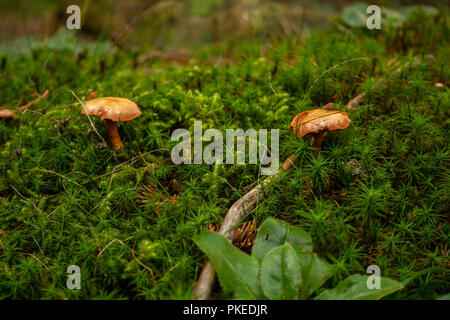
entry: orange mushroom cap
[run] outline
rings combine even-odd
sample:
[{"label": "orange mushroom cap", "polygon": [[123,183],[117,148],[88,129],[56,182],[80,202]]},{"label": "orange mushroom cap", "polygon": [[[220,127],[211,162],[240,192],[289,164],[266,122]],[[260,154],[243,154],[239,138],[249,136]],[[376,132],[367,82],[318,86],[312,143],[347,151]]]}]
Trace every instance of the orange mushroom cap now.
[{"label": "orange mushroom cap", "polygon": [[290,125],[291,130],[292,134],[296,134],[302,137],[311,133],[321,133],[319,132],[338,130],[347,128],[351,122],[351,121],[348,117],[346,112],[338,111],[334,110],[314,109],[316,110],[306,111],[299,114],[293,119]]},{"label": "orange mushroom cap", "polygon": [[98,98],[87,101],[82,109],[81,113],[96,116],[103,120],[111,120],[115,122],[122,121],[126,121],[131,120],[139,116],[141,112],[135,102],[125,98],[111,97],[105,97],[103,98]]},{"label": "orange mushroom cap", "polygon": [[0,119],[5,118],[14,118],[16,116],[16,112],[15,110],[5,109],[1,109],[0,112]]}]

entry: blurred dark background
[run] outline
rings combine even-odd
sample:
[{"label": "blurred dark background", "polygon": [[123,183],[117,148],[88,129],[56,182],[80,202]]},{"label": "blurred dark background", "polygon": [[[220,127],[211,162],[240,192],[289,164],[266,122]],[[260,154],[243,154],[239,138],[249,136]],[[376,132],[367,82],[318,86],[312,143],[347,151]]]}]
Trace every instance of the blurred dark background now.
[{"label": "blurred dark background", "polygon": [[[178,48],[198,44],[207,44],[222,40],[239,41],[253,39],[264,41],[267,37],[280,36],[290,36],[297,33],[308,34],[311,29],[329,25],[330,20],[344,8],[355,1],[341,0],[328,1],[310,0],[148,0],[0,0],[0,42],[6,42],[27,36],[44,39],[55,33],[59,29],[64,27],[67,18],[66,9],[69,5],[78,4],[82,11],[82,29],[77,32],[79,37],[88,40],[110,40],[117,46],[129,49],[145,46],[168,48]],[[367,5],[374,4],[391,8],[417,4],[427,4],[437,7],[448,6],[448,0],[433,1],[429,0],[415,1],[398,0],[396,1],[366,1]]]}]

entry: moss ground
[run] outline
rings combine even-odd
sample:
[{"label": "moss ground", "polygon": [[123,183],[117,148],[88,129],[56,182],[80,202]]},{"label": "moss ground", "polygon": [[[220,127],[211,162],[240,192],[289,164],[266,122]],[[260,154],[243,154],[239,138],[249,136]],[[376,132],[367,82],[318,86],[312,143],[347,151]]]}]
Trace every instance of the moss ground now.
[{"label": "moss ground", "polygon": [[[300,162],[277,183],[267,188],[267,197],[245,220],[255,219],[259,225],[268,215],[301,226],[312,234],[316,252],[335,265],[334,275],[324,287],[331,287],[351,273],[364,273],[368,265],[379,264],[383,275],[401,281],[414,277],[403,290],[392,295],[393,299],[433,299],[448,292],[449,196],[450,189],[448,135],[449,91],[449,31],[446,16],[428,18],[417,16],[401,28],[373,32],[332,28],[314,33],[305,42],[297,39],[274,39],[265,44],[247,43],[216,45],[198,49],[187,64],[174,63],[160,58],[143,62],[135,54],[100,43],[85,45],[62,33],[58,41],[33,47],[30,54],[1,55],[0,60],[0,97],[5,107],[13,108],[23,105],[48,89],[49,95],[11,121],[0,120],[0,298],[21,299],[111,298],[116,299],[188,299],[206,258],[190,239],[213,224],[219,224],[233,202],[258,181],[259,165],[173,165],[169,152],[176,142],[170,140],[171,132],[177,128],[193,129],[193,120],[202,120],[204,128],[280,129],[280,160],[296,152]],[[86,117],[80,114],[81,107],[76,97],[86,101],[91,89],[99,96],[121,96],[134,100],[142,110],[142,116],[120,125],[119,132],[126,146],[124,155],[117,155],[103,144]],[[318,158],[312,157],[308,142],[289,135],[289,123],[296,114],[334,101],[336,110],[344,110],[347,102],[361,92],[367,92],[358,109],[349,113],[352,123],[347,130],[327,134]],[[82,290],[66,289],[67,267],[74,264],[81,267]],[[421,60],[399,73],[388,67],[390,59],[397,59],[401,65]],[[106,139],[105,123],[93,118],[97,132]],[[387,79],[381,88],[371,90],[380,77]],[[217,287],[215,298],[226,298]]]}]

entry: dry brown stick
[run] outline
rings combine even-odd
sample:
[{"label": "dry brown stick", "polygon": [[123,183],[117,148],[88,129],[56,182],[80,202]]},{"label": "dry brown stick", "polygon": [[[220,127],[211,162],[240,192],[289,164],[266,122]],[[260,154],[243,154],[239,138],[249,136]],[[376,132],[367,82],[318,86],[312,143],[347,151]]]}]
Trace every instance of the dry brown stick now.
[{"label": "dry brown stick", "polygon": [[156,279],[153,270],[149,267],[147,266],[138,259],[135,254],[134,247],[132,249],[132,255],[135,260],[139,265],[143,267],[148,271],[150,272],[152,279],[153,285],[156,286]]},{"label": "dry brown stick", "polygon": [[55,172],[54,171],[40,168],[35,168],[33,169],[25,169],[25,171],[39,171],[53,174],[65,179],[81,188],[85,188],[83,186],[72,180],[65,176],[65,175]]},{"label": "dry brown stick", "polygon": [[48,89],[44,91],[44,93],[40,96],[39,96],[30,102],[18,108],[20,110],[26,110],[32,105],[36,104],[41,100],[47,98],[48,94],[49,94],[49,90]]},{"label": "dry brown stick", "polygon": [[[276,174],[265,179],[233,204],[226,215],[218,232],[223,235],[231,242],[236,231],[236,227],[243,217],[256,206],[259,201],[263,199],[264,195],[261,189],[268,184],[280,177],[282,173],[292,168],[296,161],[296,155],[292,155],[286,159],[279,170]],[[212,264],[209,260],[204,266],[198,280],[192,296],[194,299],[205,300],[210,296],[215,276],[215,271]]]},{"label": "dry brown stick", "polygon": [[11,118],[15,118],[18,110],[25,111],[23,110],[28,110],[30,106],[37,103],[48,96],[49,92],[48,90],[44,90],[46,91],[40,96],[36,98],[32,101],[16,109],[0,109],[0,118],[7,118],[5,119]]},{"label": "dry brown stick", "polygon": [[[346,107],[347,109],[352,110],[356,109],[363,99],[365,97],[366,93],[364,92],[362,93],[361,93],[355,97],[348,103]],[[376,90],[383,86],[384,82],[385,82],[384,79],[380,79],[372,86],[371,90]]]}]

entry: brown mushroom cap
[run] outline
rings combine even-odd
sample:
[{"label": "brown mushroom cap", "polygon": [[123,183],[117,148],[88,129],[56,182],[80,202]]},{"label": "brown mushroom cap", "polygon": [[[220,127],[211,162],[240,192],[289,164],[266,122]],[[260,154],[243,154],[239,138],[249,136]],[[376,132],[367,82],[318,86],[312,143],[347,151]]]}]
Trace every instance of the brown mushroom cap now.
[{"label": "brown mushroom cap", "polygon": [[15,110],[5,109],[0,109],[0,119],[5,118],[14,118],[16,116],[16,112]]},{"label": "brown mushroom cap", "polygon": [[114,121],[114,122],[131,120],[139,116],[141,112],[135,102],[125,98],[111,97],[105,97],[103,98],[98,98],[87,101],[82,109],[81,113],[96,116],[104,120],[108,119]]},{"label": "brown mushroom cap", "polygon": [[351,122],[351,121],[348,117],[346,112],[338,111],[334,110],[314,109],[316,110],[306,111],[299,114],[293,119],[290,125],[291,132],[300,136],[303,137],[308,134],[313,133],[318,133],[326,131],[330,131],[347,128]]}]

